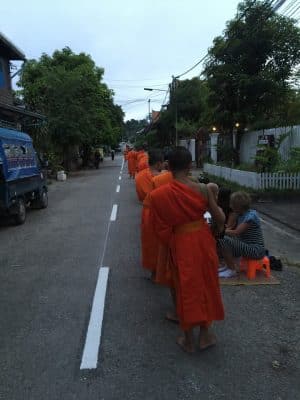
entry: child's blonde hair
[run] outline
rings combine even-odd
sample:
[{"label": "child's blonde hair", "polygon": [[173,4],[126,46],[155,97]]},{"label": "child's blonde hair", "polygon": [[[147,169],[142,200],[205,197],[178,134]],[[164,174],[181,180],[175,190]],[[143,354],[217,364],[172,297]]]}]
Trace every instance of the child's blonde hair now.
[{"label": "child's blonde hair", "polygon": [[241,191],[237,191],[237,192],[232,193],[230,199],[230,203],[232,208],[238,208],[245,212],[246,211],[250,208],[251,202],[251,198],[249,194],[245,192]]}]

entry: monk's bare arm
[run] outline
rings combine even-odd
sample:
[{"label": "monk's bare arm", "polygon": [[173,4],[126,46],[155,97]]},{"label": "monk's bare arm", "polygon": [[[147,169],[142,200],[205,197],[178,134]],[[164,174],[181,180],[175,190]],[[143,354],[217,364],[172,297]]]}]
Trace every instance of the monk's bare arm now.
[{"label": "monk's bare arm", "polygon": [[242,223],[235,228],[237,229],[226,229],[225,233],[228,235],[233,236],[238,236],[242,233],[246,231],[250,226],[250,224],[248,223]]},{"label": "monk's bare arm", "polygon": [[233,212],[231,212],[228,217],[227,223],[226,226],[227,229],[234,229],[236,227],[237,221],[237,214]]},{"label": "monk's bare arm", "polygon": [[220,231],[222,231],[224,227],[225,219],[225,215],[221,208],[219,207],[217,203],[214,195],[209,187],[207,187],[208,202],[209,206],[209,210],[211,214],[213,219],[217,225]]}]

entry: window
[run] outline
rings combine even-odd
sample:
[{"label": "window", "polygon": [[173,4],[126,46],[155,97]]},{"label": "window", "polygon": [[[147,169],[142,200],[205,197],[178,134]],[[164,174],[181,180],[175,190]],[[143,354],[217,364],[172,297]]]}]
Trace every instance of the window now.
[{"label": "window", "polygon": [[33,167],[36,165],[35,156],[33,149],[30,146],[24,145],[4,144],[3,146],[5,154],[7,161],[8,169],[20,168]]}]

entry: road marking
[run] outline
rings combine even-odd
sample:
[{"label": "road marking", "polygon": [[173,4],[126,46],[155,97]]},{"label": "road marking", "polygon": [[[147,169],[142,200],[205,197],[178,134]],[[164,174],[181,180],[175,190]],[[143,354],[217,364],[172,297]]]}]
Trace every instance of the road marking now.
[{"label": "road marking", "polygon": [[123,177],[119,176],[119,180],[123,179],[121,178]]},{"label": "road marking", "polygon": [[119,193],[120,191],[120,185],[117,185],[116,192]]},{"label": "road marking", "polygon": [[109,267],[101,267],[99,270],[98,278],[94,296],[90,319],[88,327],[86,339],[83,353],[81,362],[80,369],[93,369],[97,368],[98,358],[98,354],[100,345],[102,329],[102,324],[104,312],[104,308],[106,293],[109,270]]},{"label": "road marking", "polygon": [[122,161],[121,172],[123,170],[124,164],[124,157]]},{"label": "road marking", "polygon": [[285,235],[297,240],[299,240],[299,236],[297,236],[284,230],[268,221],[260,217],[261,221],[265,224],[272,227],[272,229],[273,229],[278,232]]},{"label": "road marking", "polygon": [[115,221],[117,216],[118,205],[116,204],[114,204],[112,210],[110,218],[110,221]]}]

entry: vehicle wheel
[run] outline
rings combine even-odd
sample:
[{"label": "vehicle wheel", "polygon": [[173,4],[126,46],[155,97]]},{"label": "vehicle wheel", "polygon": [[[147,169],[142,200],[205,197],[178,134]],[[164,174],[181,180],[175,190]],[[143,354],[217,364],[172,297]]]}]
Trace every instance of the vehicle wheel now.
[{"label": "vehicle wheel", "polygon": [[14,219],[16,224],[19,225],[24,224],[26,219],[26,208],[24,200],[21,198],[20,197],[17,201],[17,214],[14,215]]},{"label": "vehicle wheel", "polygon": [[39,196],[38,205],[39,208],[43,209],[47,208],[48,204],[48,195],[46,190],[44,189],[43,188]]}]

